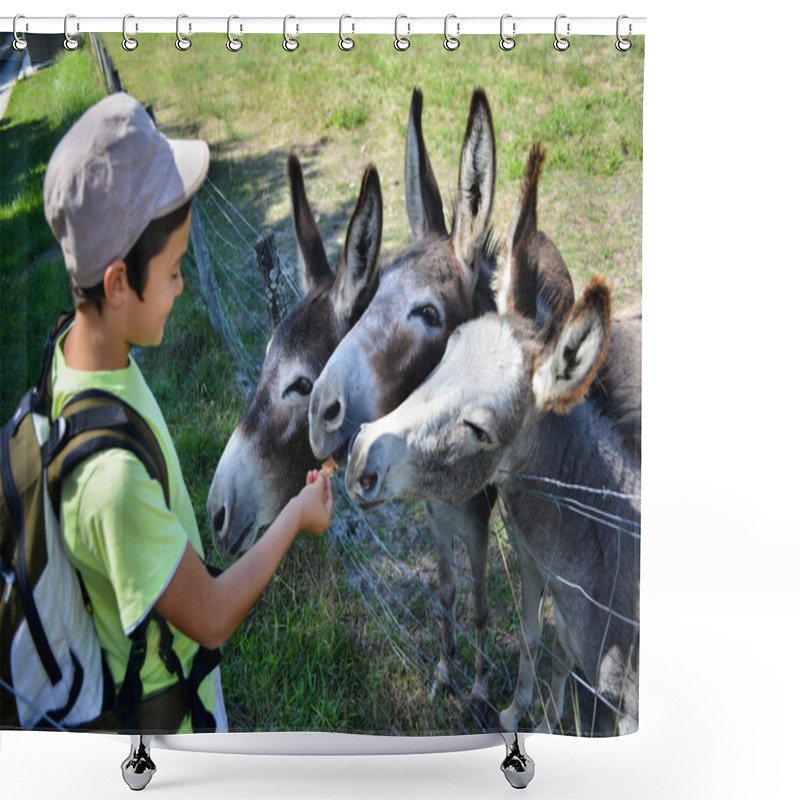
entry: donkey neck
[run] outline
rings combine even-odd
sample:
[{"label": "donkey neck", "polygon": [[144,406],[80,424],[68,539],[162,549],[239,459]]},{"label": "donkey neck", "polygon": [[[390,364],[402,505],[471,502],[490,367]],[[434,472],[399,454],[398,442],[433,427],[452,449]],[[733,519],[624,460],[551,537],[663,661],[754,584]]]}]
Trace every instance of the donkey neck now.
[{"label": "donkey neck", "polygon": [[640,477],[638,464],[624,447],[620,434],[614,427],[613,420],[603,414],[593,401],[587,400],[565,415],[549,413],[527,427],[509,453],[505,467],[510,479],[517,473],[547,478],[567,483],[638,496],[640,489]]},{"label": "donkey neck", "polygon": [[[640,478],[637,464],[622,445],[619,435],[589,402],[584,402],[567,415],[548,414],[529,428],[509,454],[498,477],[498,488],[505,512],[520,531],[525,531],[526,544],[535,558],[551,563],[565,577],[573,576],[592,550],[609,570],[616,570],[619,537],[613,523],[615,517],[634,530],[638,527],[639,501],[616,496],[620,494],[639,496]],[[614,494],[601,495],[575,487],[609,491]],[[636,539],[625,535],[625,553]],[[609,525],[596,520],[600,516],[613,522]],[[592,512],[592,508],[602,510],[603,516]],[[593,580],[602,581],[602,575],[597,575]]]}]

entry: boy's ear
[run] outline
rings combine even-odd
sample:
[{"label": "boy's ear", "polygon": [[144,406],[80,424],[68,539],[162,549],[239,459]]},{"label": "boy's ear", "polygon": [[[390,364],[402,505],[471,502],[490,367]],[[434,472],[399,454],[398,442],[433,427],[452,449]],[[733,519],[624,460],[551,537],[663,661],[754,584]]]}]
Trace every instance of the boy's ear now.
[{"label": "boy's ear", "polygon": [[113,307],[118,307],[123,303],[125,292],[130,288],[127,279],[127,269],[124,261],[118,259],[113,262],[106,268],[103,279],[103,284],[107,302]]}]

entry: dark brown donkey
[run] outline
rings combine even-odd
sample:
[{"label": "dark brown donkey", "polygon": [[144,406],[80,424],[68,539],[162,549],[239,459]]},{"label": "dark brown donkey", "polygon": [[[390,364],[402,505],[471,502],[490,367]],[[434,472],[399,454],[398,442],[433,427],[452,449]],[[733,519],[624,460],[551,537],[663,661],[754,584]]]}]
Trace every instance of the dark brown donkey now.
[{"label": "dark brown donkey", "polygon": [[[421,91],[413,92],[408,126],[405,169],[406,205],[414,242],[381,271],[379,288],[361,318],[336,349],[314,385],[309,412],[311,446],[318,459],[344,451],[362,423],[377,419],[399,405],[427,376],[443,356],[450,335],[461,323],[495,309],[491,285],[496,267],[497,249],[489,239],[489,221],[495,185],[495,143],[491,113],[485,93],[480,88],[473,92],[462,150],[452,232],[446,229],[441,197],[423,138]],[[475,679],[470,698],[476,710],[484,711],[487,703],[485,633],[488,612],[486,580],[489,517],[494,500],[493,488],[479,491],[456,507],[433,501],[425,504],[436,547],[439,589],[443,611],[443,654],[437,667],[434,687],[450,684],[450,663],[457,651],[453,615],[456,583],[453,561],[454,535],[462,537],[468,549],[472,576],[472,606],[476,636]],[[571,306],[573,294],[567,267],[553,243],[543,233],[539,237],[542,276],[542,309],[552,302],[557,309]]]},{"label": "dark brown donkey", "polygon": [[303,263],[299,273],[306,294],[277,325],[268,344],[255,394],[222,454],[208,495],[207,506],[215,546],[221,554],[234,554],[246,550],[304,484],[307,470],[319,465],[308,443],[308,408],[311,389],[332,351],[366,306],[377,283],[377,264],[382,232],[382,200],[378,172],[371,164],[364,173],[359,198],[348,228],[345,244],[335,275],[328,262],[323,243],[306,196],[300,162],[292,155],[288,164],[295,231]]}]

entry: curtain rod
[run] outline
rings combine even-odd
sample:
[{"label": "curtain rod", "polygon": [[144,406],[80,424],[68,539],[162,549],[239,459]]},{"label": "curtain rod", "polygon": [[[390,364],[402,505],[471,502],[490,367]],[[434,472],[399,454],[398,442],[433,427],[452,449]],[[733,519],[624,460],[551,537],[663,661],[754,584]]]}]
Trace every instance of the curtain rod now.
[{"label": "curtain rod", "polygon": [[[398,17],[366,17],[345,15],[341,17],[236,17],[203,17],[184,14],[178,20],[182,37],[197,33],[227,33],[229,29],[237,35],[273,33],[278,34],[380,34],[410,36],[417,34],[445,34],[445,23],[449,36],[500,33],[501,27],[506,36],[529,34],[555,34],[556,17],[520,17],[504,14],[502,22],[500,17],[464,17],[449,15],[446,23],[444,17],[422,17],[402,15]],[[123,33],[123,17],[87,17],[76,15],[65,17],[42,17],[19,15],[16,24],[16,32],[20,35],[39,33],[64,33],[67,26],[72,36],[82,33]],[[557,23],[559,36],[586,35],[634,36],[645,34],[645,17],[574,17],[559,14]],[[139,17],[129,15],[126,25],[127,35],[157,33],[177,33],[178,19],[171,17]],[[11,32],[15,30],[13,16],[1,16],[0,32]]]}]

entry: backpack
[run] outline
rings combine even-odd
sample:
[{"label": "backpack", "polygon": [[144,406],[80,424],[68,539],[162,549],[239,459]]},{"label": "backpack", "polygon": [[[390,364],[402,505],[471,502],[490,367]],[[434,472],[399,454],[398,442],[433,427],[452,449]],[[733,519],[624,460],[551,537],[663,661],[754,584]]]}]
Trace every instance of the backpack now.
[{"label": "backpack", "polygon": [[[0,459],[2,490],[0,497],[0,572],[3,576],[0,603],[0,728],[96,729],[130,733],[175,731],[189,709],[195,731],[215,729],[213,717],[203,706],[196,691],[201,681],[220,661],[219,651],[199,650],[190,675],[186,676],[172,646],[172,634],[165,620],[153,611],[130,636],[132,644],[123,684],[117,694],[95,630],[89,598],[80,575],[67,558],[59,525],[60,491],[65,477],[89,456],[109,448],[124,448],[135,454],[162,487],[169,506],[168,472],[161,448],[147,422],[125,401],[101,390],[88,390],[73,397],[56,419],[51,419],[51,365],[57,341],[74,319],[74,313],[62,313],[47,338],[38,384],[24,397],[11,420],[3,426]],[[178,682],[154,699],[143,701],[140,671],[146,656],[146,629],[152,619],[158,623],[161,635],[159,654]]]}]

